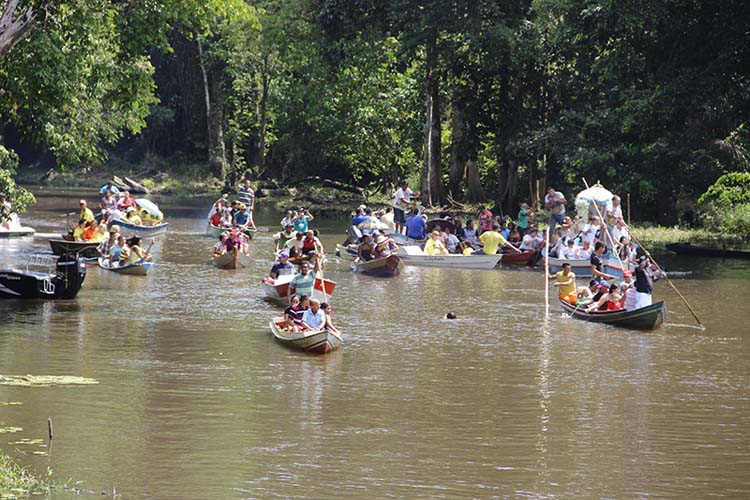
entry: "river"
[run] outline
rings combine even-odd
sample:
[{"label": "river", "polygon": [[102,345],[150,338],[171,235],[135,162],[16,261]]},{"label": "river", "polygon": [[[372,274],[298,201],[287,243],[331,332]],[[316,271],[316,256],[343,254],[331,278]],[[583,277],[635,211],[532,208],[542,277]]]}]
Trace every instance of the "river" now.
[{"label": "river", "polygon": [[[253,265],[248,270],[220,271],[207,264],[214,241],[204,236],[206,203],[162,202],[171,228],[154,246],[156,264],[148,277],[119,276],[90,265],[83,289],[74,301],[0,301],[0,375],[71,375],[94,378],[99,385],[37,388],[0,386],[0,401],[22,404],[0,407],[0,426],[22,426],[22,432],[0,435],[0,449],[38,472],[53,468],[57,480],[71,479],[87,490],[117,492],[122,499],[357,498],[749,498],[750,494],[750,332],[747,323],[750,265],[742,262],[664,257],[667,269],[691,273],[674,281],[706,325],[700,330],[679,297],[663,281],[656,284],[655,298],[667,300],[670,315],[660,330],[644,333],[590,324],[567,318],[552,304],[550,320],[544,321],[544,276],[536,269],[473,271],[405,267],[398,278],[380,279],[353,274],[345,261],[328,265],[325,277],[338,282],[333,298],[335,324],[344,332],[344,347],[322,357],[292,351],[274,342],[266,325],[279,308],[264,301],[259,283],[272,264],[271,232],[260,232],[252,243]],[[37,192],[39,202],[23,219],[42,233],[59,232],[81,193]],[[29,251],[48,251],[46,238],[0,241],[0,267],[22,263]],[[317,219],[310,224],[321,229],[329,252],[343,237],[346,221]],[[46,438],[48,416],[53,420],[55,435],[47,455],[33,454],[30,446],[8,444],[23,439]],[[281,214],[260,212],[257,223],[275,229]],[[449,309],[459,314],[459,322],[441,319]]]}]

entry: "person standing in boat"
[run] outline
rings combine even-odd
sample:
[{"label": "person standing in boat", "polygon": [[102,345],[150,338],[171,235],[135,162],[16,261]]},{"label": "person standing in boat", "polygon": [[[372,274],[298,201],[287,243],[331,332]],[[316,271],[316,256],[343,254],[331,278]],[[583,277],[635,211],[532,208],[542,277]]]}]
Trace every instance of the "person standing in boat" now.
[{"label": "person standing in boat", "polygon": [[618,195],[614,195],[612,199],[606,204],[605,211],[605,220],[609,234],[612,236],[612,240],[608,239],[607,244],[608,249],[611,250],[616,246],[619,241],[619,236],[614,233],[616,226],[622,229],[622,226],[617,226],[617,222],[623,220],[623,216],[621,203],[621,199]]},{"label": "person standing in boat", "polygon": [[79,218],[84,220],[88,222],[95,220],[95,217],[92,210],[87,206],[87,201],[83,199],[79,200],[80,210],[81,208]]},{"label": "person standing in boat", "polygon": [[623,272],[624,280],[620,284],[620,289],[623,296],[623,305],[626,310],[631,310],[636,309],[637,301],[637,291],[635,288],[635,282],[632,276],[632,271],[627,270]]},{"label": "person standing in boat", "polygon": [[405,220],[406,236],[416,240],[422,240],[424,237],[424,232],[426,227],[426,223],[423,217],[419,213],[418,209],[412,209],[411,216]]},{"label": "person standing in boat", "polygon": [[544,200],[545,206],[550,212],[550,233],[554,233],[555,228],[557,224],[562,224],[565,214],[565,207],[567,201],[563,193],[556,191],[554,187],[551,186],[547,188],[547,194]]},{"label": "person standing in boat", "polygon": [[615,277],[604,272],[604,266],[602,256],[606,248],[604,243],[597,241],[595,245],[594,250],[590,258],[592,276],[601,278],[607,280],[614,280]]},{"label": "person standing in boat", "polygon": [[408,186],[408,181],[404,180],[401,184],[401,187],[395,192],[393,205],[394,211],[394,223],[396,232],[402,233],[406,223],[405,211],[411,203],[412,196],[419,196],[419,193],[414,193]]},{"label": "person standing in boat", "polygon": [[637,266],[635,270],[636,307],[636,308],[640,308],[648,306],[652,304],[653,279],[648,268],[650,263],[648,257],[642,254],[637,261]]},{"label": "person standing in boat", "polygon": [[291,298],[294,294],[312,296],[314,287],[315,277],[313,272],[306,261],[303,261],[300,265],[300,272],[296,275],[294,277],[290,283],[287,290],[287,300],[291,305]]},{"label": "person standing in boat", "polygon": [[577,297],[576,276],[571,270],[571,264],[565,261],[562,265],[562,270],[554,274],[548,275],[548,279],[554,279],[557,281],[552,285],[558,288],[558,295],[560,299],[565,301],[572,305],[576,305]]},{"label": "person standing in boat", "polygon": [[240,181],[240,186],[238,191],[238,195],[240,202],[246,206],[251,215],[254,210],[255,196],[255,192],[253,188],[249,179],[243,178]]}]

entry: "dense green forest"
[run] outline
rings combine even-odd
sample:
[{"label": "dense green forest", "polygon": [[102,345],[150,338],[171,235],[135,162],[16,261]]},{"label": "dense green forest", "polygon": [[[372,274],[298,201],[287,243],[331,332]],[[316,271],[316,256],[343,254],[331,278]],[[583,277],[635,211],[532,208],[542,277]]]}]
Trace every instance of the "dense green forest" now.
[{"label": "dense green forest", "polygon": [[748,171],[750,96],[750,1],[726,0],[720,3],[695,0],[257,0],[6,0],[0,24],[0,167],[9,172],[48,155],[61,169],[94,168],[112,155],[166,167],[181,163],[200,164],[208,174],[230,182],[247,172],[253,179],[291,183],[315,175],[384,191],[404,177],[421,187],[423,203],[488,202],[498,212],[515,213],[521,201],[535,201],[547,184],[572,194],[582,187],[580,177],[601,181],[614,192],[632,194],[634,216],[666,223],[691,221],[699,197],[724,173]]}]

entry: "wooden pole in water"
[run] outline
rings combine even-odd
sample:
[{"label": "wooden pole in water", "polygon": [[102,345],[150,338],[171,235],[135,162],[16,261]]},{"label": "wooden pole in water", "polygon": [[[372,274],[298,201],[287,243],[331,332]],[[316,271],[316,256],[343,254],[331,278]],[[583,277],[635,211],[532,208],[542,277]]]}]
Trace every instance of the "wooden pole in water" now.
[{"label": "wooden pole in water", "polygon": [[628,226],[632,225],[631,224],[631,217],[630,198],[630,193],[627,193],[627,210]]},{"label": "wooden pole in water", "polygon": [[48,417],[48,432],[49,440],[52,441],[53,437],[53,429],[52,418],[50,417]]},{"label": "wooden pole in water", "polygon": [[546,247],[547,257],[545,257],[545,268],[544,272],[545,286],[545,317],[549,317],[549,260],[548,258],[550,250],[549,246],[550,236],[550,226],[548,225],[546,229]]}]

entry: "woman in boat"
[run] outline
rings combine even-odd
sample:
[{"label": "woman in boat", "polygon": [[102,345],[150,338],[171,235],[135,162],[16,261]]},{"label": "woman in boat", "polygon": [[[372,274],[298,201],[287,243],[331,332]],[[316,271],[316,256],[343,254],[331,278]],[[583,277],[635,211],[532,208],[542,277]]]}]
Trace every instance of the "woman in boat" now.
[{"label": "woman in boat", "polygon": [[221,219],[221,223],[220,225],[226,228],[231,228],[234,224],[233,218],[232,215],[232,211],[229,209],[225,209],[222,215]]},{"label": "woman in boat", "polygon": [[294,308],[299,306],[300,300],[299,296],[295,295],[292,299],[291,303],[284,311],[284,324],[283,329],[286,331],[297,331],[295,325],[295,312]]},{"label": "woman in boat", "polygon": [[448,251],[447,250],[440,239],[440,232],[437,230],[433,230],[425,244],[424,251],[425,255],[447,255]]},{"label": "woman in boat", "polygon": [[605,311],[618,310],[623,308],[622,301],[622,297],[619,291],[618,285],[613,283],[609,287],[607,292],[602,294],[598,300],[587,307],[586,312],[601,311]]},{"label": "woman in boat", "polygon": [[320,304],[320,309],[324,312],[325,316],[325,329],[334,333],[339,333],[332,323],[332,312],[333,310],[331,305],[325,302]]},{"label": "woman in boat", "polygon": [[214,256],[220,256],[226,253],[226,248],[225,241],[227,237],[226,233],[222,233],[218,238],[218,241],[214,247],[213,252]]},{"label": "woman in boat", "polygon": [[372,242],[372,237],[368,234],[364,234],[361,239],[361,243],[358,247],[358,259],[361,261],[369,261],[373,259],[374,253],[374,246]]},{"label": "woman in boat", "polygon": [[466,222],[466,225],[462,232],[463,234],[458,236],[462,236],[463,241],[468,243],[474,250],[479,248],[478,240],[477,242],[478,236],[477,231],[474,227],[473,219],[472,221],[471,219]]},{"label": "woman in boat", "polygon": [[140,226],[144,224],[141,218],[137,213],[135,207],[128,207],[125,220],[131,224]]},{"label": "woman in boat", "polygon": [[152,262],[152,257],[150,253],[150,248],[154,241],[152,241],[148,249],[144,250],[141,246],[142,239],[138,235],[131,237],[128,241],[128,245],[130,249],[128,257],[128,264],[135,264],[145,262]]},{"label": "woman in boat", "polygon": [[374,258],[385,258],[389,257],[392,253],[389,243],[390,238],[380,234],[377,238],[374,250]]}]

